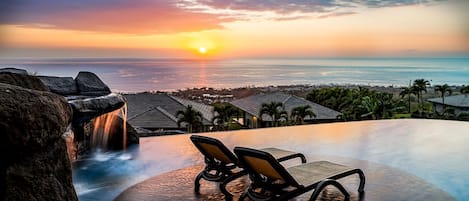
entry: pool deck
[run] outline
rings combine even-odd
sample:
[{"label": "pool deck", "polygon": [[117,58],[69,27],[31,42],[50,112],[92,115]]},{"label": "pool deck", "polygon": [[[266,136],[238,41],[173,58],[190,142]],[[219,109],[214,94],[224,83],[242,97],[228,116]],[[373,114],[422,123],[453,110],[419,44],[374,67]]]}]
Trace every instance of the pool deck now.
[{"label": "pool deck", "polygon": [[[236,146],[258,148],[274,147],[304,153],[309,161],[325,160],[362,169],[366,174],[365,200],[380,201],[458,200],[465,201],[469,196],[469,147],[467,143],[469,139],[469,122],[411,119],[394,120],[366,121],[256,129],[208,133],[199,134],[219,139],[231,150]],[[193,192],[193,180],[204,161],[202,156],[189,139],[190,134],[142,138],[139,146],[122,152],[104,153],[95,153],[89,158],[74,165],[74,184],[81,201],[108,200],[144,200],[218,200],[222,199],[217,187],[210,183],[202,185],[202,195],[196,196]],[[356,192],[358,178],[350,178],[340,180],[352,194]],[[232,188],[235,193],[243,189]],[[238,187],[246,186],[238,183]]]},{"label": "pool deck", "polygon": [[[382,201],[395,201],[400,200],[405,201],[409,200],[418,201],[438,200],[441,201],[451,201],[455,199],[445,192],[424,180],[401,171],[381,165],[364,161],[359,161],[335,158],[335,160],[350,164],[359,164],[360,168],[364,169],[366,177],[365,196],[361,200]],[[193,192],[193,183],[196,176],[203,168],[203,166],[192,166],[185,168],[176,170],[156,176],[135,185],[129,188],[119,195],[115,200],[118,201],[130,201],[134,200],[157,201],[186,200],[224,200],[224,195],[220,192],[215,183],[202,180],[201,185],[201,193],[198,195]],[[350,194],[352,201],[360,200],[357,192],[356,191],[359,181],[358,176],[353,175],[339,180],[345,187]],[[232,182],[228,185],[228,189],[234,196],[234,200],[238,200],[240,195],[249,183],[249,179],[245,176]],[[342,195],[335,188],[331,187],[325,189],[318,200],[326,201],[331,200],[342,200]],[[308,200],[312,193],[312,191],[299,196],[296,200]]]}]

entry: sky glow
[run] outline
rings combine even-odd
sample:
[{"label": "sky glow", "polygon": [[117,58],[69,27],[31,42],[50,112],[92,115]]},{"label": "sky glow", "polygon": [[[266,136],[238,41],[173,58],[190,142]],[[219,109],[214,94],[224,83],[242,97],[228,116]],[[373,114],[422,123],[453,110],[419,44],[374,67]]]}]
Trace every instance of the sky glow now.
[{"label": "sky glow", "polygon": [[343,0],[329,1],[278,0],[274,1],[253,0],[247,1],[203,0],[143,0],[139,1],[125,0],[75,1],[45,0],[40,2],[33,0],[4,0],[0,4],[0,57],[116,57],[195,58],[200,57],[200,47],[206,47],[206,56],[215,58],[266,57],[335,57],[438,56],[469,56],[469,15],[465,11],[469,6],[468,1],[458,0],[441,1],[421,0],[365,1],[347,1]]}]

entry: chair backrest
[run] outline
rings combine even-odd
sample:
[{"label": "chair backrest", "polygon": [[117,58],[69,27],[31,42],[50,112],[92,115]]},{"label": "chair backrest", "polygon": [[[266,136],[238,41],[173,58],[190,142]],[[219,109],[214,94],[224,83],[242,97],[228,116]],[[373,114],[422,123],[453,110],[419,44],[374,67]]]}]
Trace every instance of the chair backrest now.
[{"label": "chair backrest", "polygon": [[230,164],[232,163],[238,165],[238,160],[234,154],[220,141],[217,139],[204,136],[194,135],[193,134],[190,138],[193,143],[200,152],[204,155],[206,159],[213,161],[219,161],[225,164]]},{"label": "chair backrest", "polygon": [[[253,178],[261,178],[266,177],[270,181],[281,181],[284,185],[297,187],[300,186],[298,183],[284,167],[270,154],[266,152],[259,150],[249,148],[241,147],[235,147],[234,151],[238,158],[238,159],[243,166]],[[262,183],[265,181],[255,181]]]}]

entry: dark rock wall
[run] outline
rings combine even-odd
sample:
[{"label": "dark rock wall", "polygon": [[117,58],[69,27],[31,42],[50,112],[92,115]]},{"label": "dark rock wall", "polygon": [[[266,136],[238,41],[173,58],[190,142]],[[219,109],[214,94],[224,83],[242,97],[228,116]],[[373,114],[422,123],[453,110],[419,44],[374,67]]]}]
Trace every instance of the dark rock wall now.
[{"label": "dark rock wall", "polygon": [[1,68],[0,71],[0,73],[13,73],[25,75],[28,75],[28,72],[27,71],[23,69],[11,68]]},{"label": "dark rock wall", "polygon": [[6,72],[0,72],[0,83],[4,83],[22,87],[24,88],[37,90],[44,91],[49,91],[47,87],[42,83],[40,79],[34,76],[21,74]]},{"label": "dark rock wall", "polygon": [[95,74],[90,72],[79,72],[79,73],[75,79],[79,91],[81,95],[98,96],[106,95],[112,92],[110,91],[109,87]]},{"label": "dark rock wall", "polygon": [[[73,186],[71,164],[68,157],[65,142],[62,136],[71,120],[71,110],[66,100],[61,96],[49,92],[32,90],[6,84],[0,83],[0,165],[0,200],[78,200]],[[40,82],[36,82],[34,78],[30,79],[24,76],[25,80],[15,83],[23,86],[27,86],[36,89]],[[34,83],[34,87],[24,83]],[[7,72],[0,74],[10,76]]]},{"label": "dark rock wall", "polygon": [[75,80],[71,77],[64,77],[44,76],[38,76],[39,79],[48,87],[50,91],[61,95],[74,95],[78,94],[78,91],[77,86]]}]

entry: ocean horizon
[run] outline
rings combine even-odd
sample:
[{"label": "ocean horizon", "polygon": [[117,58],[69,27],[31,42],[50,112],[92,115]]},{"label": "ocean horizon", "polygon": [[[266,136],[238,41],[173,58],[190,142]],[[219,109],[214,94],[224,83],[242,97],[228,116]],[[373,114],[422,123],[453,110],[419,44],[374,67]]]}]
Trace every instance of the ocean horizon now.
[{"label": "ocean horizon", "polygon": [[182,59],[114,58],[43,59],[0,59],[0,68],[10,67],[25,69],[31,74],[52,76],[75,77],[79,71],[88,71],[96,73],[114,92],[174,91],[179,89],[209,87],[220,89],[225,88],[252,87],[291,85],[351,85],[392,86],[397,87],[408,86],[410,81],[421,78],[430,80],[432,85],[440,84],[459,85],[469,85],[469,57],[461,57],[459,58],[290,58],[282,59],[276,58],[244,59],[206,60]]}]

